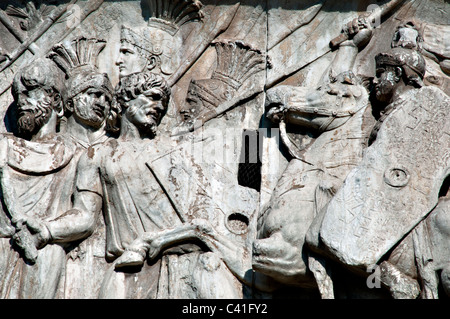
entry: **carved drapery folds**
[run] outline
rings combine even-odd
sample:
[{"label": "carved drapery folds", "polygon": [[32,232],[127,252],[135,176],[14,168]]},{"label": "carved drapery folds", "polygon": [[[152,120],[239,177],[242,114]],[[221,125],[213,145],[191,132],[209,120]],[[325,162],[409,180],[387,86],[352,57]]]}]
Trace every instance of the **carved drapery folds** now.
[{"label": "carved drapery folds", "polygon": [[449,4],[441,1],[383,0],[362,9],[362,1],[283,1],[143,0],[123,1],[101,0],[8,0],[0,5],[0,298],[239,298],[450,298],[449,175],[450,123],[448,25]]}]

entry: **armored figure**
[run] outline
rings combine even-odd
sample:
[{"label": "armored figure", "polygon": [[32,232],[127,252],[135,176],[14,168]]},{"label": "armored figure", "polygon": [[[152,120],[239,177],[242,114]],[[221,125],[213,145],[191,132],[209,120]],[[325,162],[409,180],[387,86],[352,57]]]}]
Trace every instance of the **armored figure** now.
[{"label": "armored figure", "polygon": [[[151,173],[146,162],[158,146],[165,147],[154,142],[155,130],[167,108],[170,91],[164,79],[152,73],[137,73],[121,79],[118,90],[119,100],[123,108],[121,134],[118,138],[92,147],[82,157],[78,166],[78,173],[73,208],[56,220],[50,221],[46,225],[51,235],[51,242],[71,242],[88,236],[94,230],[95,222],[103,207],[106,227],[106,258],[113,260],[122,255],[134,240],[145,232],[161,235],[183,223],[183,219],[159,183],[157,176]],[[222,261],[209,252],[203,252],[202,247],[186,238],[183,242],[178,239],[175,246],[164,250],[163,257],[143,265],[143,269],[131,276],[124,273],[115,271],[114,266],[106,275],[100,293],[100,298],[176,298],[189,297],[210,298],[230,295],[230,289],[222,285],[216,289],[201,289],[196,273],[215,277],[226,276],[219,281],[233,287],[234,277],[226,269]],[[188,235],[183,227],[182,237]]]},{"label": "armored figure", "polygon": [[[108,75],[99,71],[97,66],[99,55],[107,45],[105,40],[81,36],[64,42],[54,46],[49,56],[65,74],[65,122],[60,133],[71,139],[76,146],[75,163],[67,174],[68,183],[75,184],[76,164],[81,156],[90,146],[103,143],[112,136],[116,136],[119,130],[117,104],[112,103],[114,91]],[[69,255],[65,280],[65,298],[93,298],[97,294],[106,264],[104,258],[105,254],[104,243],[104,224],[102,219],[98,217],[96,230],[91,237],[81,242],[75,242],[68,247]]]},{"label": "armored figure", "polygon": [[255,1],[147,0],[110,1],[100,0],[7,0],[0,3],[0,267],[0,299],[82,299],[107,298],[128,299],[359,298],[440,298],[450,296],[450,98],[449,2],[387,0],[368,5],[367,1]]},{"label": "armored figure", "polygon": [[375,266],[380,268],[380,281],[387,287],[394,298],[416,298],[420,295],[424,298],[436,298],[438,289],[438,273],[441,272],[442,282],[448,292],[448,258],[449,254],[448,219],[448,161],[449,131],[449,97],[438,88],[423,86],[425,62],[416,45],[407,45],[416,42],[417,32],[408,31],[413,38],[404,37],[401,46],[395,46],[391,49],[376,56],[376,75],[374,91],[375,96],[384,106],[381,116],[371,135],[372,143],[366,151],[360,164],[350,172],[342,187],[324,209],[320,227],[316,227],[308,239],[312,247],[321,247],[322,251],[333,257],[352,269],[364,271]]},{"label": "armored figure", "polygon": [[114,90],[107,74],[100,72],[97,68],[97,61],[100,53],[106,45],[106,41],[93,38],[79,37],[72,40],[55,45],[49,56],[59,66],[66,76],[66,87],[65,96],[66,100],[65,111],[65,116],[67,120],[66,126],[62,129],[63,133],[73,138],[80,148],[86,149],[90,146],[105,141],[109,134],[112,134],[118,131],[115,120],[118,112],[112,104],[113,94]]}]

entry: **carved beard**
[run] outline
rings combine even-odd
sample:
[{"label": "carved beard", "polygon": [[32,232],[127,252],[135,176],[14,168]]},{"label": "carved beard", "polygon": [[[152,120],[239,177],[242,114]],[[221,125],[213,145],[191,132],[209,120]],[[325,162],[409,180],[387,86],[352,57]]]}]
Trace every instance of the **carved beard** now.
[{"label": "carved beard", "polygon": [[151,119],[150,121],[148,117],[143,118],[142,116],[138,114],[139,108],[134,106],[130,106],[127,111],[127,116],[131,123],[132,123],[137,127],[141,134],[148,135],[151,137],[155,137],[156,135],[157,129],[157,125],[155,121]]},{"label": "carved beard", "polygon": [[375,87],[375,91],[376,97],[377,100],[383,103],[389,103],[389,102],[392,97],[394,88],[396,84],[395,82],[385,80],[381,83]]},{"label": "carved beard", "polygon": [[17,123],[19,132],[22,135],[33,135],[37,133],[49,120],[51,116],[51,108],[47,105],[38,105],[37,109],[22,111],[19,116]]}]

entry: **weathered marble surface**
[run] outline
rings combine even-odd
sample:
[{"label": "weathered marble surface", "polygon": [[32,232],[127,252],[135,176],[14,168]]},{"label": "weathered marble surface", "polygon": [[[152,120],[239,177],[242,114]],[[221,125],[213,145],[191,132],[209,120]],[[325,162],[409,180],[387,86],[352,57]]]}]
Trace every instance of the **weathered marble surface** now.
[{"label": "weathered marble surface", "polygon": [[[7,0],[0,3],[0,267],[0,298],[286,298],[449,298],[450,249],[449,212],[449,96],[450,92],[449,3],[441,0],[385,0],[381,1],[289,0],[129,0]],[[394,47],[417,51],[424,60],[423,69],[392,69],[389,76],[381,73],[376,57]],[[381,94],[379,82],[399,88],[395,101]]]}]

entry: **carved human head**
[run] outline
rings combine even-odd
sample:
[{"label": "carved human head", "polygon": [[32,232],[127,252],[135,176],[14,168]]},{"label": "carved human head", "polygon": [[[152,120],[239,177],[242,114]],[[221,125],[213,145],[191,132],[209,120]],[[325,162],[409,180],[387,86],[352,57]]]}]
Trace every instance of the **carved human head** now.
[{"label": "carved human head", "polygon": [[52,53],[48,56],[66,73],[66,117],[73,116],[78,123],[96,129],[101,128],[111,115],[111,103],[113,96],[113,88],[108,76],[106,73],[101,73],[97,68],[97,60],[100,53],[106,45],[106,41],[95,38],[78,37],[72,40],[54,46]]},{"label": "carved human head", "polygon": [[38,132],[49,120],[54,111],[59,118],[63,117],[64,91],[64,77],[62,73],[50,60],[44,58],[37,60],[18,71],[15,76],[12,87],[12,91],[17,107],[17,122],[19,134],[24,137],[29,138]]},{"label": "carved human head", "polygon": [[120,78],[131,74],[154,70],[160,67],[162,50],[160,46],[155,46],[146,36],[135,31],[125,26],[122,26],[121,31],[121,44],[118,57],[116,63],[119,69]]},{"label": "carved human head", "polygon": [[400,85],[401,80],[405,86],[418,87],[424,86],[422,80],[423,80],[425,71],[425,61],[421,54],[417,50],[400,47],[395,47],[386,52],[380,53],[375,57],[376,63],[376,78],[374,81],[376,98],[382,102],[389,102],[391,99],[395,91]]},{"label": "carved human head", "polygon": [[156,128],[160,123],[168,108],[171,91],[167,81],[160,75],[150,72],[145,72],[141,73],[137,73],[121,78],[117,87],[115,99],[122,109],[122,116],[124,116],[142,132],[154,136],[156,133]]},{"label": "carved human head", "polygon": [[110,115],[111,108],[111,104],[113,97],[113,88],[107,75],[87,69],[85,72],[79,72],[68,80],[68,94],[66,106],[66,112],[76,118],[76,120],[87,126],[95,128],[99,128],[103,125]]}]

